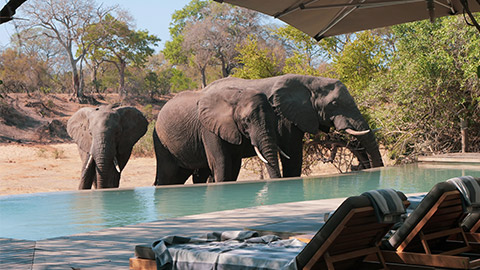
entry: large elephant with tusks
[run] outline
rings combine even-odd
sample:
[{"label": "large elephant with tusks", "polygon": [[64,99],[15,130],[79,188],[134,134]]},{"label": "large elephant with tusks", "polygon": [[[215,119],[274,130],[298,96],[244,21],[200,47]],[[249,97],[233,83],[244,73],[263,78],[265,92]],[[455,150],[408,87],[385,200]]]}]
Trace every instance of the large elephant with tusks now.
[{"label": "large elephant with tusks", "polygon": [[[251,80],[231,77],[215,81],[206,87],[203,91],[207,92],[234,86],[240,89],[247,88],[254,88],[264,93],[275,110],[278,117],[279,146],[287,154],[281,157],[283,177],[295,177],[300,176],[302,167],[303,149],[302,140],[305,132],[315,134],[320,131],[328,132],[332,126],[337,130],[343,130],[355,136],[365,149],[369,159],[364,166],[366,168],[383,166],[383,162],[374,133],[370,128],[367,122],[360,112],[354,100],[343,83],[335,79],[301,75],[288,74],[275,77]],[[251,156],[252,150],[243,156]]]},{"label": "large elephant with tusks", "polygon": [[[153,137],[157,162],[157,172],[154,185],[162,185],[183,184],[189,176],[193,174],[193,180],[201,179],[205,182],[210,172],[216,182],[235,181],[239,173],[242,156],[246,148],[251,148],[266,164],[267,170],[271,178],[277,178],[281,177],[279,166],[276,128],[277,124],[275,113],[265,95],[253,88],[238,89],[234,87],[227,87],[214,91],[186,91],[180,93],[166,103],[159,112]],[[202,174],[197,176],[195,172]]]}]

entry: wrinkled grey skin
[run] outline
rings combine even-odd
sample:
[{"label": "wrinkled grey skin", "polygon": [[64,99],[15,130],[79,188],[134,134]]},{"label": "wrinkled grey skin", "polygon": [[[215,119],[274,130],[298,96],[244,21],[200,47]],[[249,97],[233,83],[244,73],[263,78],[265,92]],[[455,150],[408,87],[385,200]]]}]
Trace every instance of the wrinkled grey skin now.
[{"label": "wrinkled grey skin", "polygon": [[[333,127],[338,130],[351,129],[357,131],[371,130],[367,135],[356,136],[365,149],[368,156],[366,167],[375,167],[384,166],[375,137],[368,124],[360,112],[354,100],[344,85],[338,80],[326,78],[301,75],[289,74],[275,77],[253,80],[249,80],[231,77],[215,81],[206,87],[203,91],[208,92],[232,86],[240,88],[254,88],[264,93],[276,111],[278,118],[279,147],[291,158],[281,157],[283,177],[293,177],[300,176],[302,165],[302,139],[305,132],[315,134],[320,131],[327,132]],[[251,156],[250,150],[243,156]]]},{"label": "wrinkled grey skin", "polygon": [[[134,145],[147,131],[148,122],[141,112],[135,108],[131,107],[123,107],[115,108],[111,105],[94,108],[83,108],[76,112],[69,120],[67,124],[67,129],[68,133],[76,143],[82,160],[82,174],[79,189],[90,189],[94,184],[96,188],[114,188],[119,187],[120,176],[121,172],[127,163]],[[116,161],[119,166],[114,166]]]},{"label": "wrinkled grey skin", "polygon": [[[154,185],[183,184],[190,175],[199,172],[204,180],[211,172],[216,182],[231,181],[236,181],[240,169],[242,155],[246,148],[257,146],[264,158],[268,161],[267,169],[271,178],[277,178],[281,176],[279,165],[276,138],[276,116],[265,95],[255,90],[247,89],[240,91],[238,89],[226,87],[218,91],[204,92],[186,91],[179,94],[165,104],[159,113],[156,124],[154,135],[154,143],[157,162],[157,173]],[[194,175],[194,183],[198,177]]]}]

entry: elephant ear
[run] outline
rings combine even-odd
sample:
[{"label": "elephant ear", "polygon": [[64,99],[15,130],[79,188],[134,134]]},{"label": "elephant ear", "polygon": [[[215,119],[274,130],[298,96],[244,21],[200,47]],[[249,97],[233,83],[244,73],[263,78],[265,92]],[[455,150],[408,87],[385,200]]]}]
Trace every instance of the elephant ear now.
[{"label": "elephant ear", "polygon": [[119,145],[127,147],[127,149],[131,149],[136,142],[146,133],[148,126],[148,121],[139,110],[133,107],[120,107],[115,109],[120,116],[122,129],[122,133],[120,137]]},{"label": "elephant ear", "polygon": [[83,152],[89,153],[91,148],[92,138],[89,129],[89,114],[96,108],[82,108],[75,113],[67,122],[67,131],[69,135]]},{"label": "elephant ear", "polygon": [[228,89],[222,89],[222,91],[215,91],[209,92],[199,99],[197,105],[199,116],[199,120],[204,127],[211,132],[217,135],[224,140],[232,144],[241,144],[242,140],[242,136],[234,120],[234,107],[229,96],[238,94],[238,90]]},{"label": "elephant ear", "polygon": [[314,134],[319,131],[319,120],[318,113],[314,108],[312,102],[313,98],[313,94],[302,81],[294,78],[278,81],[273,87],[272,95],[270,99],[274,107],[276,107],[284,117],[295,124],[302,131]]}]

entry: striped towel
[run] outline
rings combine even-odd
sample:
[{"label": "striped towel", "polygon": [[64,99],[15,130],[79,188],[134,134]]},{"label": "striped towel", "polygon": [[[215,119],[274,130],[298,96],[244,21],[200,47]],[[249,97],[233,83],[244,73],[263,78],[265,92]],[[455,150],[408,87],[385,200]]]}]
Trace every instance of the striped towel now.
[{"label": "striped towel", "polygon": [[205,270],[215,269],[219,270],[240,269],[250,269],[275,270],[279,269],[288,270],[296,270],[296,257],[306,244],[296,239],[281,240],[275,235],[258,236],[258,232],[250,231],[228,231],[224,232],[214,232],[206,234],[199,238],[194,238],[175,236],[168,236],[156,241],[151,245],[156,257],[157,269],[194,269]]},{"label": "striped towel", "polygon": [[377,219],[379,223],[396,223],[402,221],[402,214],[406,214],[406,210],[402,200],[394,189],[380,189],[378,190],[373,190],[365,192],[361,195],[367,196],[370,200],[374,209]]},{"label": "striped towel", "polygon": [[480,212],[480,186],[473,176],[463,176],[461,177],[455,177],[446,181],[454,185],[459,191],[462,195],[464,207],[466,212],[470,213],[475,212]]}]

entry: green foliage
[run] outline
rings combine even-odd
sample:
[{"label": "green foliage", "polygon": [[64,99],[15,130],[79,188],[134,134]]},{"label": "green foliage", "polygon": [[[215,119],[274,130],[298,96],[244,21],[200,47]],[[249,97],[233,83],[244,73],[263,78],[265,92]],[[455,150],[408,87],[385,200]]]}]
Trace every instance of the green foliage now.
[{"label": "green foliage", "polygon": [[[145,75],[144,80],[144,85],[147,90],[148,88],[151,93],[151,95],[152,97],[154,93],[159,92],[159,89],[163,88],[159,77],[156,72],[150,71]],[[162,94],[161,90],[160,93]]]},{"label": "green foliage", "polygon": [[357,34],[355,39],[349,41],[343,46],[343,50],[332,55],[332,71],[335,75],[334,76],[342,81],[349,89],[352,94],[358,97],[363,98],[365,91],[372,79],[382,74],[386,69],[386,46],[384,41],[379,36],[373,35],[371,31],[365,31]]},{"label": "green foliage", "polygon": [[237,58],[241,66],[235,70],[234,75],[236,77],[248,79],[256,79],[270,77],[278,75],[281,75],[281,71],[278,70],[278,61],[277,57],[274,52],[271,51],[267,48],[260,48],[258,41],[255,37],[249,35],[249,37],[245,44],[237,47],[239,54]]},{"label": "green foliage", "polygon": [[171,68],[169,71],[171,75],[169,80],[171,85],[170,91],[175,93],[181,91],[194,89],[198,87],[196,83],[190,78],[185,75],[185,73],[180,70],[175,68]]},{"label": "green foliage", "polygon": [[285,60],[285,64],[283,68],[282,72],[286,74],[290,73],[295,74],[301,74],[306,75],[319,76],[320,74],[319,70],[314,68],[313,66],[307,64],[308,62],[305,55],[295,53],[293,56]]},{"label": "green foliage", "polygon": [[283,70],[284,73],[292,73],[310,75],[318,76],[319,72],[317,68],[320,57],[325,55],[325,54],[318,42],[306,34],[291,26],[287,25],[276,29],[273,32],[283,43],[290,55],[286,60]]},{"label": "green foliage", "polygon": [[179,35],[181,36],[172,37],[172,41],[167,41],[165,42],[165,46],[162,52],[165,56],[165,58],[169,60],[169,62],[176,65],[181,64],[187,64],[188,62],[188,58],[184,53],[182,46],[183,40],[183,36]]},{"label": "green foliage", "polygon": [[[480,61],[480,35],[472,28],[466,27],[461,17],[438,18],[434,24],[426,21],[406,24],[392,27],[393,33],[397,41],[395,45],[397,49],[391,62],[389,72],[383,76],[379,77],[370,87],[379,106],[374,112],[375,118],[382,123],[385,143],[396,159],[407,158],[423,153],[433,152],[458,151],[460,147],[459,127],[461,118],[469,120],[471,124],[480,122],[480,82],[476,73],[477,66]],[[472,125],[470,131],[472,135],[479,134],[478,126]],[[472,136],[472,141],[478,140],[478,137]]]}]

